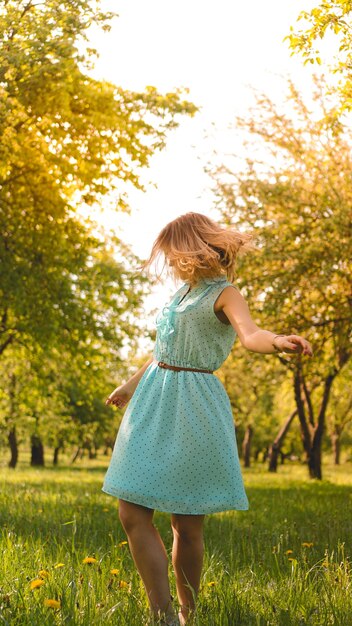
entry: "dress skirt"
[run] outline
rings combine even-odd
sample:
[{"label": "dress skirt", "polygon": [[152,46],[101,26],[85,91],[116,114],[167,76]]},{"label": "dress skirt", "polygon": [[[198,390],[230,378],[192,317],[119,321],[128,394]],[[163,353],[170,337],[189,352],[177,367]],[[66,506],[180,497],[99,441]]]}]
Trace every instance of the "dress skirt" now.
[{"label": "dress skirt", "polygon": [[145,371],[125,411],[117,436],[110,464],[104,480],[103,491],[107,494],[163,512],[185,514],[206,514],[230,510],[247,510],[249,505],[242,478],[237,447],[235,427],[229,398],[223,385],[216,375],[187,371],[177,372],[160,368],[154,360]]}]

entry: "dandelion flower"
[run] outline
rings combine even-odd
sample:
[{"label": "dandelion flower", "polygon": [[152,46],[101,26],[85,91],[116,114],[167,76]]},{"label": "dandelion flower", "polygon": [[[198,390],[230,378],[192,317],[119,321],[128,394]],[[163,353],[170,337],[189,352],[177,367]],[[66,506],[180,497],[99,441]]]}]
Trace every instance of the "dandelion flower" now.
[{"label": "dandelion flower", "polygon": [[49,571],[45,570],[40,570],[39,572],[39,576],[43,578],[48,577],[50,575]]},{"label": "dandelion flower", "polygon": [[119,573],[119,569],[113,568],[115,569],[111,569],[110,572],[112,575],[117,575]]},{"label": "dandelion flower", "polygon": [[45,582],[45,581],[39,578],[32,581],[31,581],[30,585],[30,589],[33,590],[39,588],[46,583]]},{"label": "dandelion flower", "polygon": [[53,599],[44,599],[44,605],[50,608],[57,609],[61,608],[61,605],[60,601]]},{"label": "dandelion flower", "polygon": [[97,559],[93,557],[85,557],[82,562],[83,563],[90,565],[97,562]]},{"label": "dandelion flower", "polygon": [[119,583],[119,587],[122,588],[128,588],[129,586],[129,585],[126,581],[122,580],[120,580]]},{"label": "dandelion flower", "polygon": [[292,554],[293,552],[293,550],[289,549],[287,550],[286,550],[285,554],[288,555]]},{"label": "dandelion flower", "polygon": [[108,512],[109,510],[109,508],[103,508],[103,510],[102,508],[103,512]]},{"label": "dandelion flower", "polygon": [[127,544],[129,543],[126,541],[122,541],[117,545],[120,547]]},{"label": "dandelion flower", "polygon": [[313,546],[314,545],[313,542],[304,542],[301,544],[303,547],[307,547],[309,548]]},{"label": "dandelion flower", "polygon": [[214,581],[212,581],[207,584],[209,588],[210,587],[215,586],[216,582]]},{"label": "dandelion flower", "polygon": [[61,568],[64,567],[64,563],[59,563],[55,565],[54,568],[55,569]]}]

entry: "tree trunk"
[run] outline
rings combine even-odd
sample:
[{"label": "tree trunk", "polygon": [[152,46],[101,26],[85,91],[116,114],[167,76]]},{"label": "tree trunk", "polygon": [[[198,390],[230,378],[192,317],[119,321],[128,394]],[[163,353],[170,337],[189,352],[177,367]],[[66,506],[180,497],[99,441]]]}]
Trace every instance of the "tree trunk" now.
[{"label": "tree trunk", "polygon": [[75,463],[79,456],[81,451],[81,447],[79,445],[76,451],[72,457],[70,463],[73,464]]},{"label": "tree trunk", "polygon": [[9,468],[15,468],[17,464],[18,458],[18,446],[16,428],[14,425],[10,431],[9,430],[8,437],[8,441],[11,453],[11,457],[9,462],[8,464]]},{"label": "tree trunk", "polygon": [[[294,387],[295,397],[301,429],[302,440],[306,455],[310,478],[322,479],[322,468],[321,464],[322,454],[322,443],[325,426],[325,417],[332,384],[338,372],[339,371],[336,368],[325,378],[323,394],[318,416],[315,423],[314,419],[312,407],[310,400],[310,394],[304,382],[302,373],[299,368],[294,375]],[[305,408],[302,391],[303,387],[307,404],[309,408],[308,415],[308,420]]]},{"label": "tree trunk", "polygon": [[58,459],[60,450],[63,450],[64,446],[64,439],[60,437],[58,440],[56,447],[54,448],[53,461],[53,465],[56,466],[58,465]]},{"label": "tree trunk", "polygon": [[96,451],[90,444],[88,447],[87,445],[88,453],[88,458],[91,460],[96,458]]},{"label": "tree trunk", "polygon": [[308,463],[310,451],[312,443],[311,440],[311,429],[314,427],[308,423],[302,391],[302,377],[301,372],[299,367],[294,373],[294,392],[296,404],[298,412],[298,416],[300,424],[301,435],[301,439],[306,457],[306,460]]},{"label": "tree trunk", "polygon": [[244,465],[244,467],[250,467],[250,459],[251,443],[253,432],[253,427],[249,424],[246,429],[242,445],[242,453]]},{"label": "tree trunk", "polygon": [[53,461],[53,465],[56,466],[58,465],[58,460],[59,452],[62,446],[58,445],[54,448]]},{"label": "tree trunk", "polygon": [[261,451],[258,447],[255,451],[254,455],[254,459],[257,463],[260,454],[261,452]]},{"label": "tree trunk", "polygon": [[108,456],[110,454],[110,450],[112,452],[114,445],[114,440],[109,438],[107,438],[104,443],[104,449],[103,454],[104,456]]},{"label": "tree trunk", "polygon": [[[18,460],[18,445],[16,427],[16,420],[17,416],[16,407],[16,395],[17,377],[13,372],[10,376],[9,395],[9,416],[5,419],[5,423],[8,429],[8,441],[10,449],[11,455],[8,465],[11,468],[15,468],[17,464]],[[5,312],[5,316],[8,314]]]},{"label": "tree trunk", "polygon": [[314,478],[320,480],[322,479],[321,453],[321,442],[319,446],[313,447],[309,456],[308,461],[309,474],[311,478]]},{"label": "tree trunk", "polygon": [[[279,455],[281,452],[281,448],[284,441],[285,437],[294,418],[297,414],[297,408],[289,415],[279,432],[277,436],[272,444],[269,449],[269,466],[268,468],[270,472],[277,472],[278,460]],[[281,454],[281,462],[283,465],[283,459]]]},{"label": "tree trunk", "polygon": [[44,466],[44,448],[42,442],[40,438],[36,433],[31,436],[31,463],[30,461],[31,466]]},{"label": "tree trunk", "polygon": [[334,462],[335,465],[339,465],[340,463],[341,441],[340,443],[340,433],[336,432],[333,432],[331,436],[331,442],[333,454]]}]

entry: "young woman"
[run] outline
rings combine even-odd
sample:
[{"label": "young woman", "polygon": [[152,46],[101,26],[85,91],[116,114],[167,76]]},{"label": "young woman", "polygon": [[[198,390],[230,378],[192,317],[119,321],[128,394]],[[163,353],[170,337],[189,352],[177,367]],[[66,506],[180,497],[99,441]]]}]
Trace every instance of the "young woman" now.
[{"label": "young woman", "polygon": [[[227,359],[237,335],[243,347],[251,351],[266,354],[278,351],[312,356],[312,348],[307,340],[295,334],[284,335],[258,328],[252,319],[245,300],[233,283],[238,253],[251,249],[251,236],[220,225],[202,214],[191,212],[178,217],[163,228],[155,241],[149,259],[142,265],[145,270],[162,254],[175,277],[184,282],[168,304],[161,309],[156,319],[157,334],[153,355],[127,382],[116,388],[105,402],[122,408],[130,401],[120,426],[110,464],[104,482],[103,491],[119,498],[119,517],[127,536],[131,553],[146,590],[153,620],[158,619],[160,624],[185,625],[195,610],[201,575],[204,549],[203,526],[205,515],[226,510],[247,510],[249,506],[242,479],[237,448],[235,427],[229,398],[220,380],[213,373]],[[154,509],[170,513],[173,533],[172,562],[174,568],[180,611],[175,613],[168,578],[168,558],[163,542],[153,523]]]}]

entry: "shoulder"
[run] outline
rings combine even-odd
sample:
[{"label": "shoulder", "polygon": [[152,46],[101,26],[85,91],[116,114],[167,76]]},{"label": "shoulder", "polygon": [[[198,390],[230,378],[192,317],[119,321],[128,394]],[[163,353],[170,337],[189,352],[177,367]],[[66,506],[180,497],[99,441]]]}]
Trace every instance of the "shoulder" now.
[{"label": "shoulder", "polygon": [[221,309],[227,306],[230,306],[244,301],[244,298],[239,289],[235,285],[231,284],[227,284],[223,289],[219,295],[216,302],[217,308]]}]

